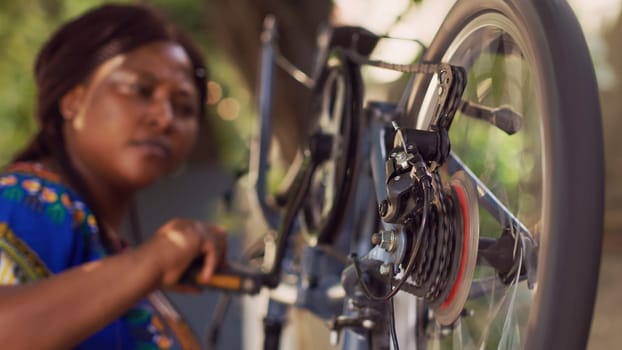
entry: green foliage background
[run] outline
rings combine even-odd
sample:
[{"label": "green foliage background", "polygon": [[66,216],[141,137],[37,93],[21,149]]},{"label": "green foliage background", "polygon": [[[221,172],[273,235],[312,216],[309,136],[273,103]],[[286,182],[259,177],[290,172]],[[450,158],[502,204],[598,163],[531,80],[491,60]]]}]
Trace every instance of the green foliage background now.
[{"label": "green foliage background", "polygon": [[[109,2],[102,0],[23,0],[19,1],[0,1],[0,166],[5,165],[18,150],[25,146],[38,127],[34,117],[36,92],[33,76],[33,66],[38,51],[48,37],[65,21],[76,16],[93,7]],[[205,2],[190,0],[173,0],[129,1],[116,1],[117,2],[134,3],[138,2],[155,6],[161,9],[175,22],[191,33],[204,49],[210,68],[212,80],[229,83],[223,87],[225,96],[231,95],[232,86],[238,86],[240,79],[232,68],[227,65],[227,60],[215,50],[210,50],[211,44],[206,34],[205,21]],[[243,145],[242,137],[238,136],[241,128],[243,133],[251,112],[250,104],[247,97],[242,103],[240,117],[234,122],[225,121],[219,118],[213,118],[214,111],[210,109],[210,126],[218,131],[212,133],[216,144],[235,142],[236,147],[217,147],[220,159],[233,168],[244,162],[246,155]]]},{"label": "green foliage background", "polygon": [[26,0],[22,1],[8,1],[0,2],[0,59],[0,126],[0,164],[6,164],[15,152],[26,144],[29,138],[35,133],[37,126],[34,117],[36,91],[33,79],[33,66],[37,52],[49,35],[64,21],[82,12],[91,7],[102,4],[102,0],[64,1]]}]

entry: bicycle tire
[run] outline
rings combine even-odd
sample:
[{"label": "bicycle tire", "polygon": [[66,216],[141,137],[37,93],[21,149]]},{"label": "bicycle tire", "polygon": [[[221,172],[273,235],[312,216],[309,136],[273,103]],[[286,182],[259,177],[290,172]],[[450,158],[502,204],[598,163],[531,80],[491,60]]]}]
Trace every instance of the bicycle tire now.
[{"label": "bicycle tire", "polygon": [[[459,0],[450,11],[422,59],[428,62],[447,62],[475,70],[475,61],[487,48],[476,40],[479,31],[497,30],[519,46],[509,50],[520,49],[527,68],[531,70],[538,114],[535,121],[540,127],[542,179],[540,218],[541,229],[536,290],[525,327],[526,333],[520,335],[520,347],[527,349],[582,349],[586,347],[592,317],[600,260],[603,226],[604,178],[603,142],[599,102],[593,67],[581,29],[568,4],[564,1],[502,0],[463,1]],[[407,117],[401,121],[403,126],[430,129],[430,120],[426,113],[426,96],[431,77],[417,76],[409,100]],[[449,131],[459,130],[465,123],[477,123],[458,114]],[[503,74],[512,70],[502,64]],[[461,145],[456,146],[450,133],[453,148],[459,150]],[[462,45],[474,45],[466,51]]]}]

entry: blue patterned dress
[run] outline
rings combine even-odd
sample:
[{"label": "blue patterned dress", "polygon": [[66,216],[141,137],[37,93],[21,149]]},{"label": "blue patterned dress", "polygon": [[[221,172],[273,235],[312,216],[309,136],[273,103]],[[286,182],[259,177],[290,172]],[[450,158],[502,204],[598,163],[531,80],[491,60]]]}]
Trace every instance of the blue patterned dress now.
[{"label": "blue patterned dress", "polygon": [[[98,236],[98,228],[94,215],[80,198],[60,181],[60,177],[36,163],[17,163],[0,173],[0,285],[12,285],[28,283],[56,274],[84,263],[101,259],[108,255]],[[161,349],[198,348],[196,338],[162,293],[157,292],[150,295],[122,316],[80,344],[76,349]]]}]

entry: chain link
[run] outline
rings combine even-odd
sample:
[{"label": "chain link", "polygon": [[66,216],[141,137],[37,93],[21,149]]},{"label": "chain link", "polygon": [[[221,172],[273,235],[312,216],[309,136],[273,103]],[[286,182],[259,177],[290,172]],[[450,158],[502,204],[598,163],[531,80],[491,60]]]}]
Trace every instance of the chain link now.
[{"label": "chain link", "polygon": [[432,74],[439,73],[450,70],[450,65],[445,63],[426,63],[400,64],[392,63],[380,60],[376,60],[370,59],[366,56],[360,54],[353,50],[343,50],[344,55],[345,55],[356,64],[372,66],[384,69],[396,71],[404,73],[415,73]]}]

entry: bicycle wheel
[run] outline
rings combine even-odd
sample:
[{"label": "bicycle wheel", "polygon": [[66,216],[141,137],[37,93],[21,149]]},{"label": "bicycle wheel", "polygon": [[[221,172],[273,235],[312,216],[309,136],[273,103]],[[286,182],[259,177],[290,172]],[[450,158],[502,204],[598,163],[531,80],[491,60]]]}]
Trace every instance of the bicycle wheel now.
[{"label": "bicycle wheel", "polygon": [[[445,170],[447,176],[465,172],[477,187],[479,214],[479,253],[474,273],[460,283],[472,283],[462,315],[450,325],[441,326],[433,316],[428,326],[427,348],[466,348],[585,349],[591,323],[600,258],[603,221],[603,158],[601,120],[594,73],[583,35],[568,5],[564,1],[504,0],[459,1],[448,15],[423,59],[429,62],[445,62],[465,68],[467,77],[463,108],[455,117],[449,131],[452,148],[452,155]],[[527,229],[538,244],[537,259],[530,259],[535,273],[535,284],[530,288],[525,281],[513,280],[502,284],[496,270],[481,256],[486,242],[498,242],[511,220]],[[437,87],[436,79],[416,77],[409,100],[409,113],[402,125],[424,129],[433,128],[432,114]],[[510,117],[516,130],[509,130],[490,118],[486,121],[469,115],[468,106],[499,108],[512,112]]]}]

